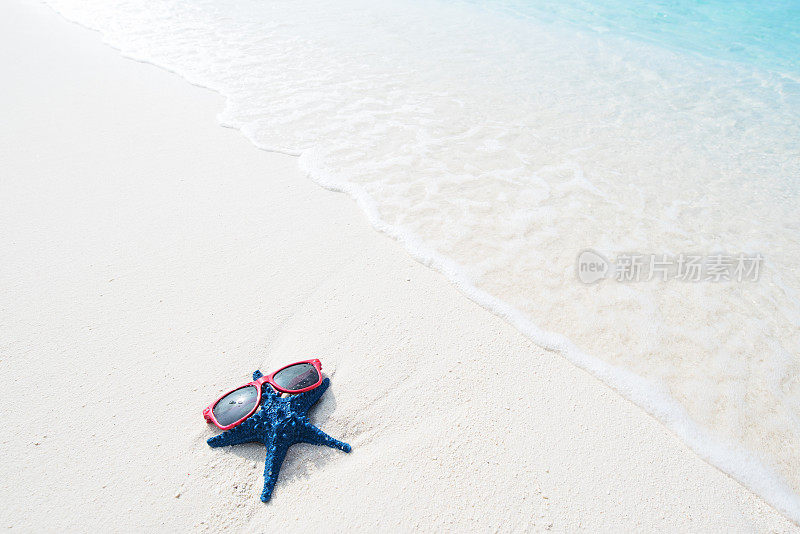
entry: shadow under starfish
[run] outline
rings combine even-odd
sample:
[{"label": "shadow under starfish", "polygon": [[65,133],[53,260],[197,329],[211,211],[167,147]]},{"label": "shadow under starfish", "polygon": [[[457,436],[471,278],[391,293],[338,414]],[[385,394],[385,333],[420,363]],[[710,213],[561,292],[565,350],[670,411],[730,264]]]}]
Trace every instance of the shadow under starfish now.
[{"label": "shadow under starfish", "polygon": [[[330,380],[326,377],[317,388],[303,393],[282,398],[269,386],[263,387],[260,410],[237,426],[207,440],[211,448],[253,442],[263,443],[267,449],[264,477],[264,486],[261,496],[263,502],[269,501],[279,474],[280,469],[289,447],[297,443],[307,443],[332,447],[349,453],[351,449],[350,445],[332,438],[311,423],[306,415],[311,406],[317,402],[329,386]],[[255,371],[252,378],[256,380],[263,375],[259,371]]]}]

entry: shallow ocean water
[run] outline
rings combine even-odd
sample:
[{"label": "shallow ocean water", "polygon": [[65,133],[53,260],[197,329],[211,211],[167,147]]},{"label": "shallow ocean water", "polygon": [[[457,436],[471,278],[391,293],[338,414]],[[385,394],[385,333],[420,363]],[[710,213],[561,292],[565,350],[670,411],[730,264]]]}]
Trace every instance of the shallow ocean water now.
[{"label": "shallow ocean water", "polygon": [[[108,42],[130,56],[168,69],[228,97],[220,121],[238,128],[259,147],[300,155],[300,164],[320,185],[352,194],[375,226],[400,240],[415,257],[448,275],[467,295],[506,318],[541,345],[560,352],[651,412],[711,463],[728,472],[797,522],[800,518],[800,261],[800,9],[796,2],[647,1],[504,1],[302,2],[239,0],[48,0],[49,4],[68,18],[101,31]],[[617,262],[626,255],[760,257],[758,280],[707,281],[655,280],[581,282],[576,275],[576,257],[587,248]]]}]

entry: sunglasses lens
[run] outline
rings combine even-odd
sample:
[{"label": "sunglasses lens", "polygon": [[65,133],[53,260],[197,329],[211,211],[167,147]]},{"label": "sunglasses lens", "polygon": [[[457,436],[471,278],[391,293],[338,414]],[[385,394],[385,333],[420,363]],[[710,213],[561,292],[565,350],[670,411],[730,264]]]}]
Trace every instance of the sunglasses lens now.
[{"label": "sunglasses lens", "polygon": [[316,384],[320,378],[319,374],[314,366],[308,363],[301,363],[285,368],[274,375],[273,380],[280,387],[287,391],[296,391]]},{"label": "sunglasses lens", "polygon": [[249,385],[233,391],[222,398],[213,406],[213,413],[218,423],[222,426],[226,426],[234,423],[240,420],[249,414],[258,403],[258,391],[255,386]]}]

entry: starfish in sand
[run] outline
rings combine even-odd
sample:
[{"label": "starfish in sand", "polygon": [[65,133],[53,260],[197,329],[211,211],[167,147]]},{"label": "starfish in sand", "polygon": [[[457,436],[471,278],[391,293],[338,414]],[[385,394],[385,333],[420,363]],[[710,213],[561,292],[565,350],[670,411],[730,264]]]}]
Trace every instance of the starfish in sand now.
[{"label": "starfish in sand", "polygon": [[[261,498],[264,503],[270,500],[282,463],[290,446],[297,443],[307,443],[332,447],[349,453],[351,449],[350,445],[332,438],[311,423],[306,415],[311,406],[317,402],[329,386],[330,380],[326,377],[318,387],[309,391],[284,398],[280,396],[269,387],[265,387],[262,396],[260,409],[253,415],[237,426],[207,440],[211,448],[253,442],[263,443],[267,449],[264,477],[264,485]],[[254,381],[262,376],[259,370],[253,373]]]}]

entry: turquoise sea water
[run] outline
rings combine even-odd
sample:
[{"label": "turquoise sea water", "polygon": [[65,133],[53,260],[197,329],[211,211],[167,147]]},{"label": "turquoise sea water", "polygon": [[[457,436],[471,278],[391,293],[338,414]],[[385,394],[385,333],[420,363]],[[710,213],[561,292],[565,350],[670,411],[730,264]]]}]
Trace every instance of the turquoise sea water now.
[{"label": "turquoise sea water", "polygon": [[754,0],[679,0],[671,1],[570,0],[556,1],[524,0],[520,1],[506,1],[474,2],[475,6],[489,7],[517,16],[574,25],[602,33],[615,33],[692,53],[697,53],[718,59],[749,63],[793,75],[800,73],[800,2],[791,0],[762,1]]}]

